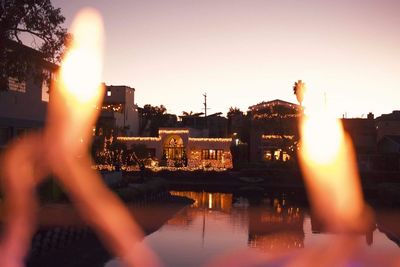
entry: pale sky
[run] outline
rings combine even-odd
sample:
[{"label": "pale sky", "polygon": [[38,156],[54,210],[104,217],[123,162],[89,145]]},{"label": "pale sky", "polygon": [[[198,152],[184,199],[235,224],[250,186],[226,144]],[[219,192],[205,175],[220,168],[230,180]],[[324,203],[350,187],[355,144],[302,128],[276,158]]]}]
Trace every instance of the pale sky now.
[{"label": "pale sky", "polygon": [[96,8],[102,13],[106,32],[106,42],[104,80],[108,85],[127,85],[136,88],[136,101],[139,106],[146,104],[158,105],[164,104],[170,113],[180,114],[184,111],[202,112],[203,92],[208,93],[208,114],[222,111],[225,115],[231,105],[246,111],[249,106],[264,101],[279,99],[297,103],[291,87],[298,78],[304,80],[310,89],[326,95],[327,101],[338,117],[347,112],[348,117],[359,117],[371,112],[378,115],[400,109],[400,0],[334,0],[181,0],[99,0],[52,0],[54,6],[61,8],[66,20],[65,26],[69,27],[76,12],[82,7],[89,6]]}]

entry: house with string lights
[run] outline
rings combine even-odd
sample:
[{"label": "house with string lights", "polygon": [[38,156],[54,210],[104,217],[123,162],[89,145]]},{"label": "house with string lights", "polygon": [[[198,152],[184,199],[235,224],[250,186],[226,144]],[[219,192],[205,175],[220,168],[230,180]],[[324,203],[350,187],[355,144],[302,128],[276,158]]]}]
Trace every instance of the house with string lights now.
[{"label": "house with string lights", "polygon": [[186,128],[160,128],[158,137],[126,137],[120,136],[116,139],[125,144],[127,148],[137,145],[144,145],[160,166],[172,167],[179,166],[186,167],[194,169],[199,168],[223,169],[232,168],[232,158],[230,148],[232,142],[232,138],[212,138],[196,137],[196,129]]},{"label": "house with string lights", "polygon": [[298,120],[302,112],[302,106],[285,101],[276,99],[276,100],[266,102],[262,102],[249,107],[251,124],[250,129],[250,161],[280,161],[284,162],[292,160],[296,155],[298,140]]}]

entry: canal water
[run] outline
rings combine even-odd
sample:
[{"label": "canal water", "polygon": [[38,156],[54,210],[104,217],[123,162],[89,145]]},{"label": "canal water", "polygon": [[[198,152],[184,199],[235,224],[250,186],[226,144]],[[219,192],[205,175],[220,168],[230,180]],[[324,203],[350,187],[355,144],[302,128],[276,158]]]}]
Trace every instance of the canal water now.
[{"label": "canal water", "polygon": [[[148,243],[160,257],[165,266],[178,267],[204,266],[214,259],[226,253],[239,250],[251,250],[263,253],[269,253],[279,250],[297,250],[318,245],[329,239],[332,234],[324,232],[318,223],[309,214],[308,210],[290,200],[288,196],[284,194],[258,197],[258,198],[238,196],[231,193],[222,193],[183,191],[172,191],[171,194],[188,197],[194,200],[193,204],[182,209],[159,229],[146,237],[144,242]],[[358,236],[363,247],[369,253],[399,253],[400,249],[396,243],[388,238],[387,235],[374,226],[370,232]],[[112,259],[106,263],[104,267],[122,267],[117,259]]]}]

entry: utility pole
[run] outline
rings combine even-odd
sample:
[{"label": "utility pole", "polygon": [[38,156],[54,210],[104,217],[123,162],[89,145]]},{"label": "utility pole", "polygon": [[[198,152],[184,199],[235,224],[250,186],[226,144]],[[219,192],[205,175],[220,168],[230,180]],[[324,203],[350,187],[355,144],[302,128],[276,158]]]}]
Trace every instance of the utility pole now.
[{"label": "utility pole", "polygon": [[203,94],[204,98],[204,104],[203,102],[204,108],[205,124],[206,125],[204,125],[208,132],[207,136],[208,134],[209,136],[209,127],[207,115],[207,94],[206,92]]},{"label": "utility pole", "polygon": [[204,108],[204,113],[206,118],[207,116],[207,93],[205,93],[203,94],[204,98],[204,104],[203,102]]}]

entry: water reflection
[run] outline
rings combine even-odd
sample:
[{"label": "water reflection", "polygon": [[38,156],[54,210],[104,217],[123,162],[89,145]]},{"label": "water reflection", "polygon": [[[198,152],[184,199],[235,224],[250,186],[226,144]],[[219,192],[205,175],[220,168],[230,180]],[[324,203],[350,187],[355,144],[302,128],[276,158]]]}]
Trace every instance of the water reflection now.
[{"label": "water reflection", "polygon": [[[248,232],[248,236],[247,243],[249,247],[256,248],[263,250],[296,248],[300,248],[304,246],[303,242],[304,238],[303,225],[303,216],[300,208],[292,205],[287,205],[287,201],[284,194],[279,198],[274,198],[273,201],[267,198],[263,201],[261,205],[253,206],[249,206],[248,198],[238,197],[234,199],[232,194],[217,193],[197,192],[183,192],[173,191],[172,194],[191,198],[195,200],[194,204],[183,213],[176,217],[182,221],[182,217],[191,219],[185,222],[193,221],[193,216],[199,215],[203,217],[203,221],[205,221],[205,210],[222,212],[232,214],[228,223],[232,223],[235,225],[241,225],[242,230]],[[174,223],[174,219],[167,224]],[[232,206],[236,207],[232,212]]]},{"label": "water reflection", "polygon": [[171,194],[176,196],[187,197],[194,200],[194,202],[191,206],[192,209],[203,209],[207,208],[207,209],[219,211],[229,213],[231,212],[233,195],[230,193],[213,193],[201,192],[183,191],[185,192],[177,191],[171,191]]},{"label": "water reflection", "polygon": [[303,214],[298,207],[289,206],[285,207],[285,198],[281,202],[276,198],[272,207],[267,205],[260,207],[249,207],[249,217],[248,236],[249,234],[248,245],[253,248],[258,248],[265,251],[269,250],[278,249],[280,250],[285,249],[300,248],[304,247],[303,216]]},{"label": "water reflection", "polygon": [[[256,250],[266,253],[273,253],[277,251],[302,248],[320,244],[328,240],[330,233],[326,233],[321,225],[308,215],[308,210],[301,207],[284,194],[269,196],[265,195],[258,201],[249,200],[249,194],[244,197],[229,193],[220,193],[183,191],[172,191],[171,194],[190,198],[194,200],[193,205],[187,207],[173,217],[159,230],[145,238],[148,243],[160,257],[166,266],[205,266],[213,259],[229,251],[240,249]],[[364,239],[365,248],[372,252],[383,250],[387,251],[391,249],[398,250],[396,244],[392,242],[381,232],[373,228],[366,234],[359,237]],[[115,267],[120,266],[116,260],[109,262],[108,267]]]}]

